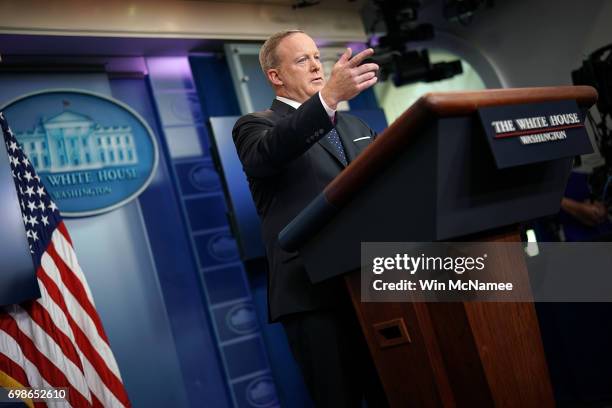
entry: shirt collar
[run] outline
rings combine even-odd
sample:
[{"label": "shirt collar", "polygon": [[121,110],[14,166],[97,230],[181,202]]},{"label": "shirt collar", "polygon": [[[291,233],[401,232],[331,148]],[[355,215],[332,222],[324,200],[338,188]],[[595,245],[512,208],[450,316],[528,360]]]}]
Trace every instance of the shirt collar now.
[{"label": "shirt collar", "polygon": [[298,102],[281,96],[276,96],[276,99],[294,108],[294,109],[298,109],[301,105],[302,104]]}]

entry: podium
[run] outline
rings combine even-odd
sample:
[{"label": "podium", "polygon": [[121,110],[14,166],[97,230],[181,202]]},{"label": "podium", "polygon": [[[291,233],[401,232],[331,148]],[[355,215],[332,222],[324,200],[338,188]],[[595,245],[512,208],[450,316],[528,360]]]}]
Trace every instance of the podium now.
[{"label": "podium", "polygon": [[[360,263],[361,242],[419,242],[459,240],[493,242],[519,242],[518,225],[522,222],[558,212],[574,155],[587,153],[588,140],[553,141],[533,146],[514,143],[514,150],[498,151],[498,138],[529,133],[519,131],[493,136],[485,131],[488,111],[493,110],[498,116],[515,112],[552,112],[559,106],[575,106],[582,123],[585,111],[597,100],[596,90],[590,87],[568,87],[506,89],[424,95],[387,129],[278,235],[280,244],[285,250],[299,251],[311,280],[316,283],[342,274],[391,407],[517,407],[528,406],[551,407],[555,404],[534,306],[530,302],[361,303]],[[515,253],[509,253],[494,265],[502,273],[528,278],[524,259]],[[533,136],[524,143],[544,141],[544,136]]]}]

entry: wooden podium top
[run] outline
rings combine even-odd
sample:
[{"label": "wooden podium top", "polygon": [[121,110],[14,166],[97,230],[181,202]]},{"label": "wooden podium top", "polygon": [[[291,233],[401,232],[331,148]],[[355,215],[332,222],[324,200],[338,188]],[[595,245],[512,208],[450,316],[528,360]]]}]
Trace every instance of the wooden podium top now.
[{"label": "wooden podium top", "polygon": [[498,89],[475,91],[428,93],[422,96],[394,122],[339,175],[325,188],[323,193],[329,203],[337,208],[341,208],[368,179],[382,169],[395,157],[402,152],[425,124],[435,118],[472,115],[481,107],[535,103],[562,100],[575,100],[580,107],[588,108],[596,102],[598,95],[596,90],[589,86],[562,86],[558,87],[546,87]]},{"label": "wooden podium top", "polygon": [[598,95],[596,90],[589,86],[562,86],[560,87],[543,87],[527,88],[497,89],[463,92],[428,93],[422,96],[415,104],[423,103],[428,110],[433,112],[439,117],[458,116],[471,114],[481,107],[497,106],[502,105],[525,104],[561,100],[576,100],[579,106],[585,106],[589,107],[596,102]]}]

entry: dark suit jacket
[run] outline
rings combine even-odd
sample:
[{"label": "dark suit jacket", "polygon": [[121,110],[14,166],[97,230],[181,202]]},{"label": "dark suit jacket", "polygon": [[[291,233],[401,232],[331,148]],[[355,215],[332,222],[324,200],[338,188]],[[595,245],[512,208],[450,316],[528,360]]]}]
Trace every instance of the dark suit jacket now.
[{"label": "dark suit jacket", "polygon": [[[276,320],[283,315],[333,306],[338,296],[337,291],[343,289],[339,280],[333,280],[314,285],[310,281],[297,252],[286,252],[279,247],[277,235],[300,211],[305,208],[344,167],[334,149],[324,136],[332,129],[333,125],[321,103],[317,93],[297,109],[275,99],[269,110],[245,115],[238,120],[233,129],[233,139],[249,183],[250,188],[262,225],[262,233],[267,255],[269,269],[268,294],[270,318]],[[341,139],[349,163],[374,139],[375,134],[364,122],[353,116],[338,112],[336,119],[336,129]]]}]

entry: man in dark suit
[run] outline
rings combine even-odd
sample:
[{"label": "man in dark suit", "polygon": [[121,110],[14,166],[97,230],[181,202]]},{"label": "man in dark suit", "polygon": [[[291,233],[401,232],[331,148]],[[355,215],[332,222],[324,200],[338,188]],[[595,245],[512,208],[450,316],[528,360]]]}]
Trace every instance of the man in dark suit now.
[{"label": "man in dark suit", "polygon": [[293,353],[301,369],[310,392],[317,406],[350,407],[360,406],[363,391],[372,406],[382,406],[381,389],[342,280],[332,280],[317,284],[310,282],[298,253],[283,251],[278,244],[278,233],[334,178],[375,138],[375,133],[357,117],[335,111],[339,102],[348,100],[375,84],[378,65],[362,61],[374,53],[368,49],[351,58],[351,50],[347,49],[334,66],[329,80],[325,80],[317,46],[309,36],[297,29],[275,34],[268,39],[260,51],[260,63],[267,78],[274,89],[276,97],[269,110],[246,115],[238,120],[233,130],[233,136],[261,221],[269,268],[269,309],[271,321],[280,320],[284,327]]}]

